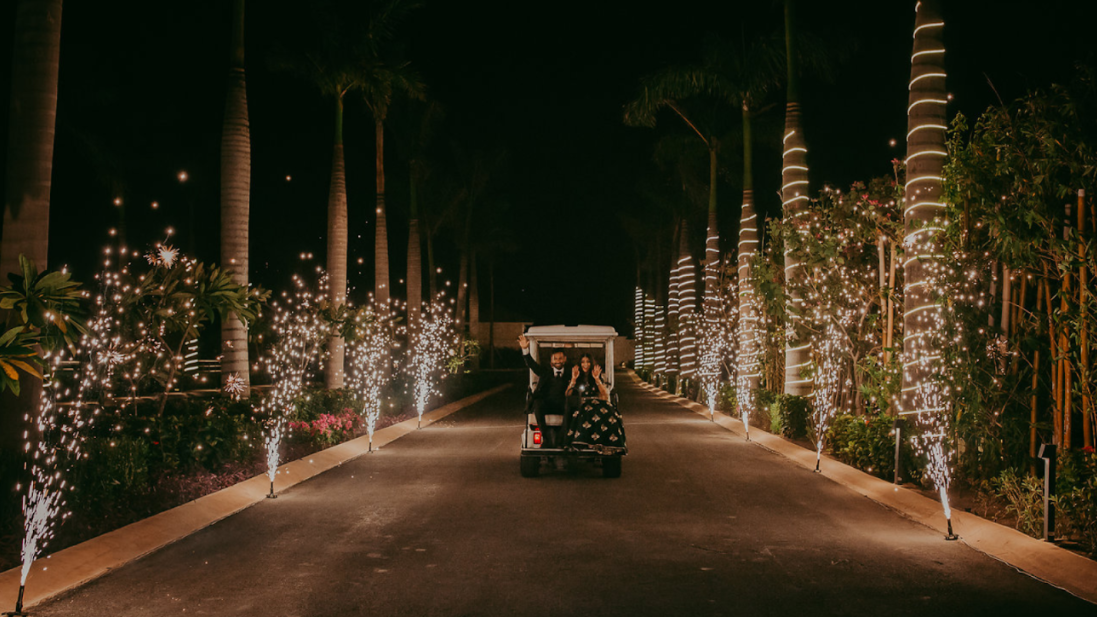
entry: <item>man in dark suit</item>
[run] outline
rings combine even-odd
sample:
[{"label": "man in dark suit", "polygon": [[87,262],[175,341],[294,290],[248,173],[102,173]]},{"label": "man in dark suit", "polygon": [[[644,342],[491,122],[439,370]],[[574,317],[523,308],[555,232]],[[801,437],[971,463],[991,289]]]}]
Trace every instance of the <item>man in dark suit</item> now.
[{"label": "man in dark suit", "polygon": [[[563,351],[556,351],[550,356],[550,367],[544,367],[531,357],[529,347],[530,343],[524,335],[520,335],[518,339],[525,363],[539,378],[532,400],[532,409],[545,440],[545,445],[550,448],[563,447],[563,439],[566,434],[567,417],[565,411],[566,391],[571,378],[567,369],[567,357]],[[545,422],[547,414],[558,414],[564,417],[564,423],[560,428],[550,427]]]}]

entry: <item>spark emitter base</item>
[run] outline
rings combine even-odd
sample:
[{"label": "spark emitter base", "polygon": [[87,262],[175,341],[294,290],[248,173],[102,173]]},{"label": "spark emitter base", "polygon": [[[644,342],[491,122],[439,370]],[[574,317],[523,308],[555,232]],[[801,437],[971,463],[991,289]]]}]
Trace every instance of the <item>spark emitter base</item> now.
[{"label": "spark emitter base", "polygon": [[20,617],[26,617],[27,613],[23,613],[23,600],[25,589],[25,584],[21,584],[19,590],[18,596],[15,609],[13,612],[6,612],[2,613],[3,616]]}]

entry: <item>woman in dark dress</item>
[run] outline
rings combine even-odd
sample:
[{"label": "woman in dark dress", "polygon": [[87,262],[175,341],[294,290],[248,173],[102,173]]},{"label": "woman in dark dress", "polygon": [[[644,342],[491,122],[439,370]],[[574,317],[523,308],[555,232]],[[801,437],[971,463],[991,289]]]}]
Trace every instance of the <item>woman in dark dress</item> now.
[{"label": "woman in dark dress", "polygon": [[572,378],[566,393],[569,398],[570,416],[568,423],[569,428],[565,441],[568,447],[576,449],[591,449],[603,454],[623,454],[627,451],[622,418],[618,410],[610,404],[608,391],[601,379],[602,370],[588,353],[583,355],[578,366],[573,367]]}]

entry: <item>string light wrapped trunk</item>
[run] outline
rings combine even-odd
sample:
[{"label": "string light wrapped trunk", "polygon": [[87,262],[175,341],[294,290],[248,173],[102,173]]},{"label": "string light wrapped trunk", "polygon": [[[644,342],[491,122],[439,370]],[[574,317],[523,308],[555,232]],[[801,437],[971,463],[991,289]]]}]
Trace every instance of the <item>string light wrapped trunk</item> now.
[{"label": "string light wrapped trunk", "polygon": [[949,417],[946,394],[940,381],[942,351],[937,347],[944,315],[934,295],[933,276],[939,269],[941,260],[936,235],[943,230],[942,171],[947,155],[945,148],[947,98],[944,64],[943,22],[940,0],[922,0],[917,2],[910,71],[904,219],[904,337],[901,412],[914,417],[921,431],[911,442],[927,457],[927,474],[934,482],[939,492],[948,528],[947,538],[955,540],[947,491],[950,483]]}]

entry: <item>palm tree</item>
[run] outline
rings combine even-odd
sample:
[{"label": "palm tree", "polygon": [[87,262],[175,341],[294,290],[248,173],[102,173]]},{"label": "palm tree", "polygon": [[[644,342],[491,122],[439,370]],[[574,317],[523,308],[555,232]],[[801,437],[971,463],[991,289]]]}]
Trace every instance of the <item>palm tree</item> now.
[{"label": "palm tree", "polygon": [[[334,120],[332,162],[327,209],[326,264],[330,304],[336,310],[345,304],[347,287],[348,223],[343,133],[344,101],[347,93],[359,86],[360,76],[352,61],[362,55],[360,37],[344,32],[336,15],[321,11],[313,14],[317,21],[312,32],[315,38],[298,53],[278,51],[272,61],[275,67],[297,75],[312,83],[322,96],[333,102]],[[336,335],[328,343],[328,360],[324,371],[325,387],[333,390],[344,386],[344,340]]]},{"label": "palm tree", "polygon": [[395,96],[402,95],[411,99],[424,100],[425,87],[420,77],[411,69],[408,61],[389,61],[395,28],[419,4],[413,0],[391,0],[381,8],[371,15],[363,55],[357,63],[360,80],[357,87],[374,120],[375,129],[376,213],[375,236],[375,298],[382,303],[390,298],[389,263],[385,195],[384,150],[384,126]]},{"label": "palm tree", "polygon": [[[230,45],[228,86],[221,144],[221,265],[231,273],[233,282],[247,287],[249,276],[249,237],[248,233],[250,200],[250,134],[246,90],[244,55],[244,16],[245,0],[234,0],[232,4],[232,40]],[[233,313],[222,322],[222,352],[221,373],[223,386],[232,375],[242,378],[245,388],[245,398],[250,384],[246,325]]]},{"label": "palm tree", "polygon": [[[749,350],[758,348],[751,328],[760,322],[751,279],[751,263],[759,242],[757,215],[754,209],[752,153],[752,117],[763,111],[760,107],[766,94],[779,85],[784,72],[784,51],[772,37],[742,42],[738,45],[711,37],[705,40],[702,61],[698,64],[667,69],[645,80],[641,96],[626,109],[626,121],[641,124],[653,122],[653,113],[666,106],[674,111],[714,150],[716,146],[710,135],[704,135],[682,111],[678,101],[700,95],[713,97],[741,110],[743,149],[743,200],[740,220],[738,262],[740,301],[740,349],[749,351],[740,355],[738,381],[753,390],[759,386],[761,373]],[[719,243],[710,239],[706,244],[706,298],[714,298],[715,289],[708,273],[714,271]],[[713,181],[710,200],[710,230],[706,237],[715,236],[715,185]]]},{"label": "palm tree", "polygon": [[[794,52],[796,43],[795,0],[785,0],[785,33],[787,69],[786,108],[782,161],[782,186],[781,193],[784,221],[793,221],[806,210],[800,207],[808,201],[808,174],[806,141],[801,120],[799,88],[799,69],[798,54]],[[788,286],[788,303],[793,310],[787,310],[784,393],[792,395],[805,396],[810,392],[812,380],[801,378],[800,370],[811,362],[811,344],[801,344],[796,335],[794,320],[798,319],[797,309],[803,302],[793,286]],[[800,264],[793,256],[785,251],[785,279],[796,275]]]},{"label": "palm tree", "polygon": [[[415,330],[422,304],[423,268],[421,236],[427,225],[421,225],[419,203],[422,187],[428,176],[427,147],[438,125],[444,117],[444,112],[437,102],[429,102],[424,104],[403,106],[406,113],[398,113],[392,118],[396,126],[395,134],[398,140],[398,151],[408,166],[409,176],[409,233],[407,263],[407,291],[408,325],[410,329]],[[432,286],[430,296],[432,300],[434,291]]]},{"label": "palm tree", "polygon": [[24,255],[42,269],[47,269],[50,194],[56,114],[62,8],[62,0],[21,0],[16,11],[6,178],[7,182],[3,220],[3,237],[0,243],[0,274],[19,272],[19,255]]},{"label": "palm tree", "polygon": [[923,0],[917,4],[908,105],[907,176],[905,191],[904,221],[907,257],[904,267],[904,360],[901,409],[907,412],[928,411],[926,401],[917,396],[920,386],[930,381],[933,373],[932,359],[941,353],[926,346],[932,324],[931,311],[939,311],[927,289],[928,271],[933,269],[935,220],[943,211],[941,174],[945,161],[947,91],[945,85],[943,30],[939,0]]},{"label": "palm tree", "polygon": [[[62,10],[62,0],[21,0],[16,8],[12,65],[5,196],[2,233],[0,241],[0,275],[20,272],[19,257],[23,254],[43,270],[47,269],[50,196],[55,127]],[[0,447],[18,445],[22,431],[20,425],[25,409],[37,408],[41,393],[41,382],[31,381],[18,402],[5,400],[0,418]]]},{"label": "palm tree", "polygon": [[469,334],[469,322],[467,318],[468,278],[469,261],[474,247],[476,223],[480,221],[490,222],[492,217],[481,211],[485,206],[497,203],[486,199],[492,183],[503,168],[507,159],[507,152],[500,148],[486,151],[478,150],[467,153],[455,146],[454,153],[460,178],[455,193],[456,198],[455,202],[454,223],[461,226],[457,229],[458,247],[460,253],[458,278],[456,320],[459,332]]}]

